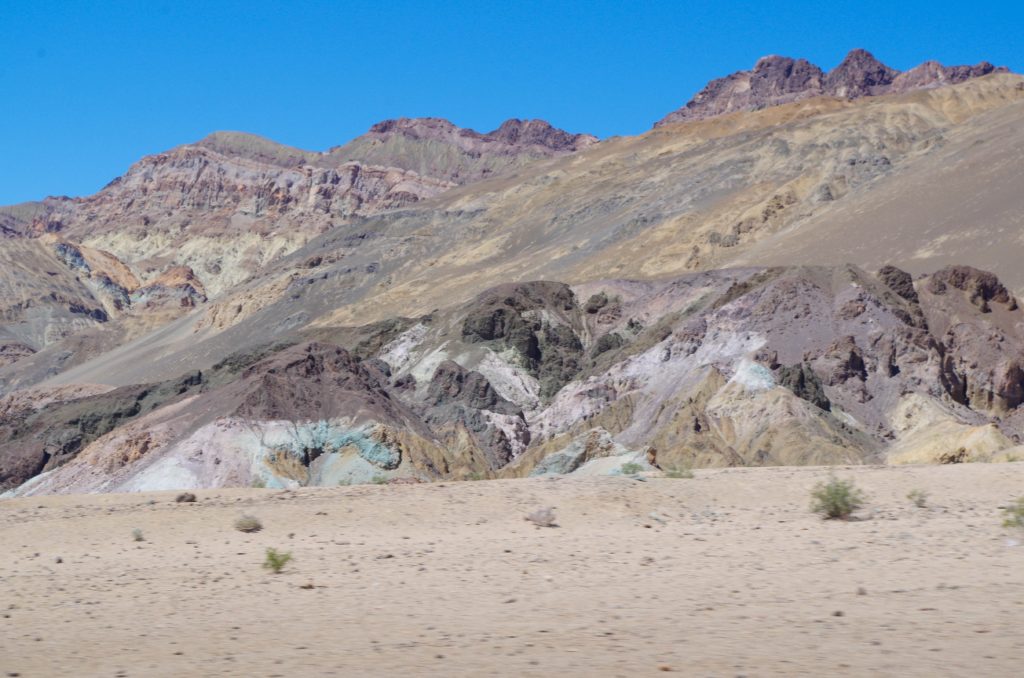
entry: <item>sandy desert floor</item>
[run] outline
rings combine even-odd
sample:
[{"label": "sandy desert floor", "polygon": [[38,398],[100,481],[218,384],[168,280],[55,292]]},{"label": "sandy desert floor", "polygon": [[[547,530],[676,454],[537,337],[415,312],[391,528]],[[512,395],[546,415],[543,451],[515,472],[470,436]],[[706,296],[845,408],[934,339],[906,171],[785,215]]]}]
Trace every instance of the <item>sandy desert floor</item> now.
[{"label": "sandy desert floor", "polygon": [[[694,479],[563,478],[319,489],[199,491],[196,504],[174,503],[174,493],[49,497],[0,501],[0,675],[199,676],[509,675],[643,676],[671,672],[699,676],[828,675],[1012,676],[1024,672],[1024,537],[1001,526],[1001,507],[1024,492],[1024,463],[838,469],[870,494],[858,521],[823,521],[808,511],[810,488],[829,473],[823,469],[776,468],[699,471]],[[290,551],[295,559],[277,576],[261,568],[267,546]],[[541,529],[522,519],[540,506],[554,507],[559,527]],[[265,529],[252,535],[233,530],[233,521],[245,512],[259,517]],[[931,493],[927,508],[915,508],[905,495],[914,488]],[[146,541],[132,540],[137,527]]]}]

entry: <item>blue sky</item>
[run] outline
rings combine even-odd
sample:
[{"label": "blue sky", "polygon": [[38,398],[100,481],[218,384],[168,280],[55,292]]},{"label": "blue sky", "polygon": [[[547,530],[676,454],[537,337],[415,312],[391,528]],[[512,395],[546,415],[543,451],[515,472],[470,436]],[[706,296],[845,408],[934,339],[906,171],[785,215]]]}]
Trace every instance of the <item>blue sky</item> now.
[{"label": "blue sky", "polygon": [[293,146],[318,150],[343,143],[382,119],[403,116],[438,116],[487,132],[509,117],[543,118],[560,127],[604,136],[641,133],[661,116],[686,102],[709,79],[751,66],[759,56],[771,53],[805,57],[830,69],[853,47],[865,47],[889,65],[903,70],[931,57],[947,63],[975,63],[983,58],[1024,72],[1024,3],[860,2],[723,3],[667,2],[341,2],[163,2],[0,1],[0,205],[53,195],[84,195],[96,191],[140,157],[226,129],[253,132]]}]

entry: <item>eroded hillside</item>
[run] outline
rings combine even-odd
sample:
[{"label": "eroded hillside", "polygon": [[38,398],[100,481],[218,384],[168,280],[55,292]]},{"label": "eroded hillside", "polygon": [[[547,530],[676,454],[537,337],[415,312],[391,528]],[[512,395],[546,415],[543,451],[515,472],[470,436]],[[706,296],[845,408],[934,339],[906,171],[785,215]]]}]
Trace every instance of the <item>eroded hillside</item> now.
[{"label": "eroded hillside", "polygon": [[[0,483],[19,492],[98,491],[249,484],[330,484],[380,479],[614,472],[624,461],[660,467],[934,461],[999,458],[1019,443],[1024,385],[1024,323],[1015,299],[1024,286],[1017,260],[1024,148],[1024,81],[1017,75],[934,68],[904,87],[908,73],[858,95],[795,97],[761,110],[725,110],[635,137],[602,141],[519,120],[483,135],[434,119],[388,121],[346,146],[316,155],[246,135],[224,134],[145,160],[95,197],[4,210],[7,305],[0,336]],[[857,58],[848,70],[865,77],[879,69]]]},{"label": "eroded hillside", "polygon": [[987,461],[1009,455],[1024,432],[1024,310],[994,275],[967,267],[950,267],[918,279],[892,266],[873,276],[853,266],[728,269],[657,282],[614,280],[573,286],[551,282],[507,284],[486,291],[472,301],[426,315],[349,328],[307,330],[290,341],[231,356],[214,366],[159,383],[50,397],[44,387],[31,398],[7,397],[0,446],[0,482],[19,493],[141,490],[259,484],[278,486],[367,482],[373,479],[509,476],[550,473],[610,473],[626,462],[665,470],[709,466]]}]

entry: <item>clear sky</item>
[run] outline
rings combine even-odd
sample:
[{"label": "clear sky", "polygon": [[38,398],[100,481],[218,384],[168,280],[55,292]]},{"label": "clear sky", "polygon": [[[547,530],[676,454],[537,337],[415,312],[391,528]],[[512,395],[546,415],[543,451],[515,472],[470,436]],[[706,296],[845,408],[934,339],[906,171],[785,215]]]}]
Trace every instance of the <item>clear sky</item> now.
[{"label": "clear sky", "polygon": [[487,132],[509,117],[542,118],[567,130],[603,136],[640,133],[666,113],[684,104],[707,80],[750,67],[759,56],[771,53],[805,57],[826,69],[835,66],[849,49],[863,46],[892,67],[905,69],[931,57],[947,63],[975,63],[984,59],[1024,72],[1024,2],[752,2],[561,2],[503,1],[245,2],[0,0],[0,205],[55,195],[85,195],[96,191],[142,156],[198,139],[215,130],[247,130],[302,149],[320,150],[346,142],[379,120],[402,116],[439,116]]}]

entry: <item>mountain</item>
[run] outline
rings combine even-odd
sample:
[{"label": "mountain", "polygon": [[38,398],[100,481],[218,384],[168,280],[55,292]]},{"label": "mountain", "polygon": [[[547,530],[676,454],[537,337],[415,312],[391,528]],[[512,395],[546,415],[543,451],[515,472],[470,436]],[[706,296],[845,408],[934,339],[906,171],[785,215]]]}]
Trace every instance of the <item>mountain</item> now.
[{"label": "mountain", "polygon": [[[6,306],[4,320],[21,326],[0,328],[0,365],[43,348],[67,336],[125,314],[152,316],[153,296],[145,287],[166,288],[167,276],[188,276],[195,291],[192,301],[215,297],[251,276],[253,272],[334,227],[376,213],[400,209],[485,175],[499,174],[538,159],[573,153],[597,141],[593,136],[567,134],[540,120],[510,120],[491,133],[481,134],[436,118],[383,122],[345,146],[321,153],[298,150],[246,133],[218,132],[200,141],[140,160],[98,193],[82,199],[57,198],[0,209],[0,235],[35,239],[27,242],[0,241],[0,259],[11,274],[0,280],[13,304]],[[146,328],[169,318],[165,313],[139,321]],[[41,291],[60,281],[52,296]],[[25,299],[33,299],[33,311],[21,306]],[[108,275],[111,266],[118,269],[118,275]]]},{"label": "mountain", "polygon": [[573,153],[597,140],[587,135],[570,135],[542,121],[509,120],[492,133],[481,134],[435,118],[383,122],[348,144],[323,153],[305,152],[245,133],[218,132],[196,143],[144,158],[94,196],[79,199],[51,198],[39,203],[0,209],[0,224],[8,234],[59,233],[64,239],[114,253],[146,280],[171,265],[189,265],[215,294],[247,277],[251,271],[339,223],[378,212],[397,209],[437,195],[454,186],[513,168],[536,159]]},{"label": "mountain", "polygon": [[[535,123],[510,123],[486,135],[430,119],[385,122],[346,146],[315,155],[239,134],[221,134],[173,153],[205,157],[266,173],[338,171],[340,157],[358,168],[383,167],[424,187],[424,176],[438,183],[435,195],[388,204],[389,188],[350,213],[338,206],[368,185],[357,182],[328,198],[325,212],[310,208],[294,183],[252,217],[247,189],[234,193],[207,171],[152,192],[143,177],[163,172],[159,162],[107,187],[109,217],[65,221],[44,203],[5,210],[5,312],[0,330],[0,483],[18,493],[198,487],[264,482],[275,485],[614,471],[627,461],[659,467],[981,460],[1005,459],[1019,443],[1024,382],[1019,227],[1024,144],[1024,78],[999,71],[980,76],[927,64],[901,76],[854,52],[841,69],[819,76],[805,61],[771,91],[789,101],[660,127],[637,137],[596,141]],[[809,80],[844,93],[805,97]],[[152,215],[149,227],[115,214]],[[257,257],[248,242],[268,248]]]},{"label": "mountain", "polygon": [[423,176],[437,177],[456,184],[464,184],[504,172],[511,168],[523,166],[535,160],[574,153],[597,143],[597,137],[584,134],[571,134],[553,127],[545,121],[509,119],[494,131],[484,134],[468,129],[459,128],[446,120],[437,118],[401,119],[379,122],[365,134],[342,146],[330,149],[325,155],[326,162],[355,161],[371,165],[392,166],[414,171]]},{"label": "mountain", "polygon": [[994,73],[1009,72],[1005,67],[996,67],[986,61],[973,66],[944,66],[931,60],[905,72],[889,68],[864,49],[853,49],[834,70],[827,72],[805,60],[773,55],[760,58],[752,70],[739,72],[712,81],[684,106],[655,123],[655,127],[686,121],[698,120],[739,111],[752,111],[819,96],[832,96],[850,99],[939,87]]}]

